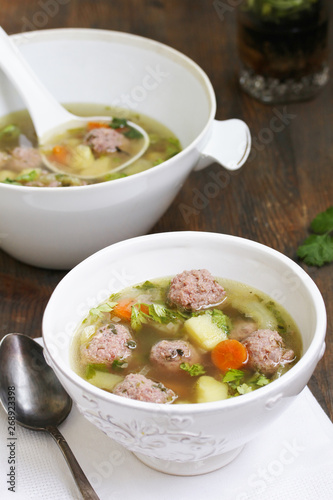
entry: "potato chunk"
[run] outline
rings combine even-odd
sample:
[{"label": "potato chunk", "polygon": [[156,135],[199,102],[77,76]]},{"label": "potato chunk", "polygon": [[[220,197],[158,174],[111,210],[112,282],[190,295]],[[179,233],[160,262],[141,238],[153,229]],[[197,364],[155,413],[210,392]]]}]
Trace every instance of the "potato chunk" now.
[{"label": "potato chunk", "polygon": [[204,375],[200,377],[196,383],[195,387],[197,403],[211,402],[220,400],[227,399],[228,395],[228,384],[218,381],[212,377]]},{"label": "potato chunk", "polygon": [[213,322],[211,316],[204,314],[202,315],[193,317],[185,321],[184,326],[191,340],[203,349],[208,351],[213,349],[218,343],[228,338],[226,333]]},{"label": "potato chunk", "polygon": [[112,391],[114,387],[124,379],[124,377],[119,375],[107,372],[97,370],[94,374],[88,381],[92,384],[105,390]]}]

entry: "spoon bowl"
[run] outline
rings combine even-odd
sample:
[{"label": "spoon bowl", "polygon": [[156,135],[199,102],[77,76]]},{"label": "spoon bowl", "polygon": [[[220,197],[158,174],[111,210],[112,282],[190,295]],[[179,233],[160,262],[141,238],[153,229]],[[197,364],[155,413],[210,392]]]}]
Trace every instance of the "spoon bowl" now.
[{"label": "spoon bowl", "polygon": [[51,367],[46,362],[43,355],[43,348],[36,342],[26,335],[15,333],[10,333],[4,337],[0,344],[0,401],[7,412],[11,401],[15,401],[15,421],[20,425],[33,430],[49,432],[56,441],[64,455],[84,499],[99,500],[97,496],[62,435],[57,428],[68,416],[72,407],[72,400],[60,383]]},{"label": "spoon bowl", "polygon": [[[74,115],[65,109],[53,96],[37,77],[20,52],[15,44],[5,31],[0,26],[0,67],[15,86],[21,95],[26,105],[32,119],[38,139],[39,146],[46,147],[51,138],[72,128],[84,127],[87,122],[111,122],[113,117],[81,117]],[[123,169],[143,155],[149,145],[149,138],[147,132],[140,126],[132,122],[127,120],[127,124],[138,132],[143,138],[138,152],[115,168],[112,168],[111,173],[116,172]],[[44,162],[50,170],[57,172],[68,174],[68,171],[61,169],[59,164],[51,161],[41,152],[42,157]],[[104,171],[95,175],[74,175],[83,179],[99,178],[109,173]]]}]

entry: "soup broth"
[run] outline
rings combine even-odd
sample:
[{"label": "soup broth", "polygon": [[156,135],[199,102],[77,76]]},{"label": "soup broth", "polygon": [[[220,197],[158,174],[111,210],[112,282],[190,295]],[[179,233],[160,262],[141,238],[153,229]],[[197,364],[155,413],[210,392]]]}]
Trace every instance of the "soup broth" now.
[{"label": "soup broth", "polygon": [[[293,320],[283,307],[262,292],[236,281],[212,277],[215,285],[224,291],[217,303],[199,305],[193,310],[171,301],[171,290],[175,279],[168,277],[149,281],[124,289],[90,311],[77,330],[73,341],[71,357],[73,369],[83,378],[102,389],[123,396],[146,401],[173,403],[199,403],[240,396],[270,383],[282,375],[298,361],[302,352],[301,334]],[[256,366],[251,357],[251,348],[255,354],[258,340],[265,335],[274,341],[285,357],[270,365]],[[236,365],[226,359],[226,345],[246,351],[246,359],[238,359]],[[163,400],[151,398],[147,391],[139,394],[135,392],[139,385],[144,389],[147,378],[152,390],[159,390],[168,396]],[[118,347],[126,328],[126,332],[123,344],[129,351],[124,355],[124,350],[107,354],[109,340],[117,339]],[[190,279],[202,271],[191,271]],[[267,343],[262,348],[267,350]]]},{"label": "soup broth", "polygon": [[[97,122],[91,122],[85,127],[70,130],[66,133],[53,138],[51,143],[41,148],[41,151],[62,173],[53,173],[44,163],[38,147],[36,134],[29,114],[26,109],[10,114],[0,120],[0,182],[18,185],[44,187],[57,187],[78,186],[108,181],[124,177],[147,170],[165,161],[181,151],[180,141],[168,128],[147,116],[126,110],[93,104],[72,104],[65,107],[77,116],[112,116],[113,120],[108,124]],[[143,140],[134,128],[128,125],[128,121],[138,124],[148,133],[150,142],[147,150],[141,157],[123,169],[116,172],[111,171],[138,153]]]}]

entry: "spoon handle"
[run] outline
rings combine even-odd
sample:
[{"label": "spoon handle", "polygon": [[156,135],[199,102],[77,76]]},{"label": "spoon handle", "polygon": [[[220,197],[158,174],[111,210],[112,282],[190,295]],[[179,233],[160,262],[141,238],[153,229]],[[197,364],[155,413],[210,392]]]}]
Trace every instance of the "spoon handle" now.
[{"label": "spoon handle", "polygon": [[79,464],[76,459],[67,442],[63,436],[60,432],[57,427],[53,426],[47,426],[46,430],[50,433],[60,448],[68,464],[73,476],[76,483],[81,493],[84,500],[100,500],[87,478]]},{"label": "spoon handle", "polygon": [[52,118],[51,126],[55,127],[58,123],[61,124],[72,118],[71,115],[61,106],[53,96],[36,77],[15,43],[6,33],[0,25],[0,67],[15,86],[21,95],[32,117],[37,134],[40,137],[50,129],[50,115]]}]

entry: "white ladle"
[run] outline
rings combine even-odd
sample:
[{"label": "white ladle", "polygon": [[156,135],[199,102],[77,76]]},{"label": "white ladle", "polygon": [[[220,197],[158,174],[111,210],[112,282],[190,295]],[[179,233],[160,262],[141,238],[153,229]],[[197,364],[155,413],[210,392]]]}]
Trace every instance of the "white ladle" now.
[{"label": "white ladle", "polygon": [[[112,118],[107,116],[89,117],[81,117],[73,115],[69,112],[60,104],[56,100],[40,81],[28,64],[15,44],[3,29],[4,28],[0,27],[0,67],[15,86],[21,95],[27,107],[34,125],[38,140],[39,146],[45,145],[51,137],[62,133],[70,129],[83,127],[85,123],[93,121],[111,122]],[[142,134],[143,139],[142,147],[138,153],[127,161],[109,171],[113,172],[123,169],[131,163],[138,159],[146,150],[149,144],[149,138],[145,130],[131,121],[127,121],[127,124],[135,129]],[[43,160],[51,170],[58,172],[67,173],[61,170],[43,155]],[[106,171],[102,174],[85,176],[75,174],[75,176],[86,179],[91,178],[95,178],[106,175]]]}]

